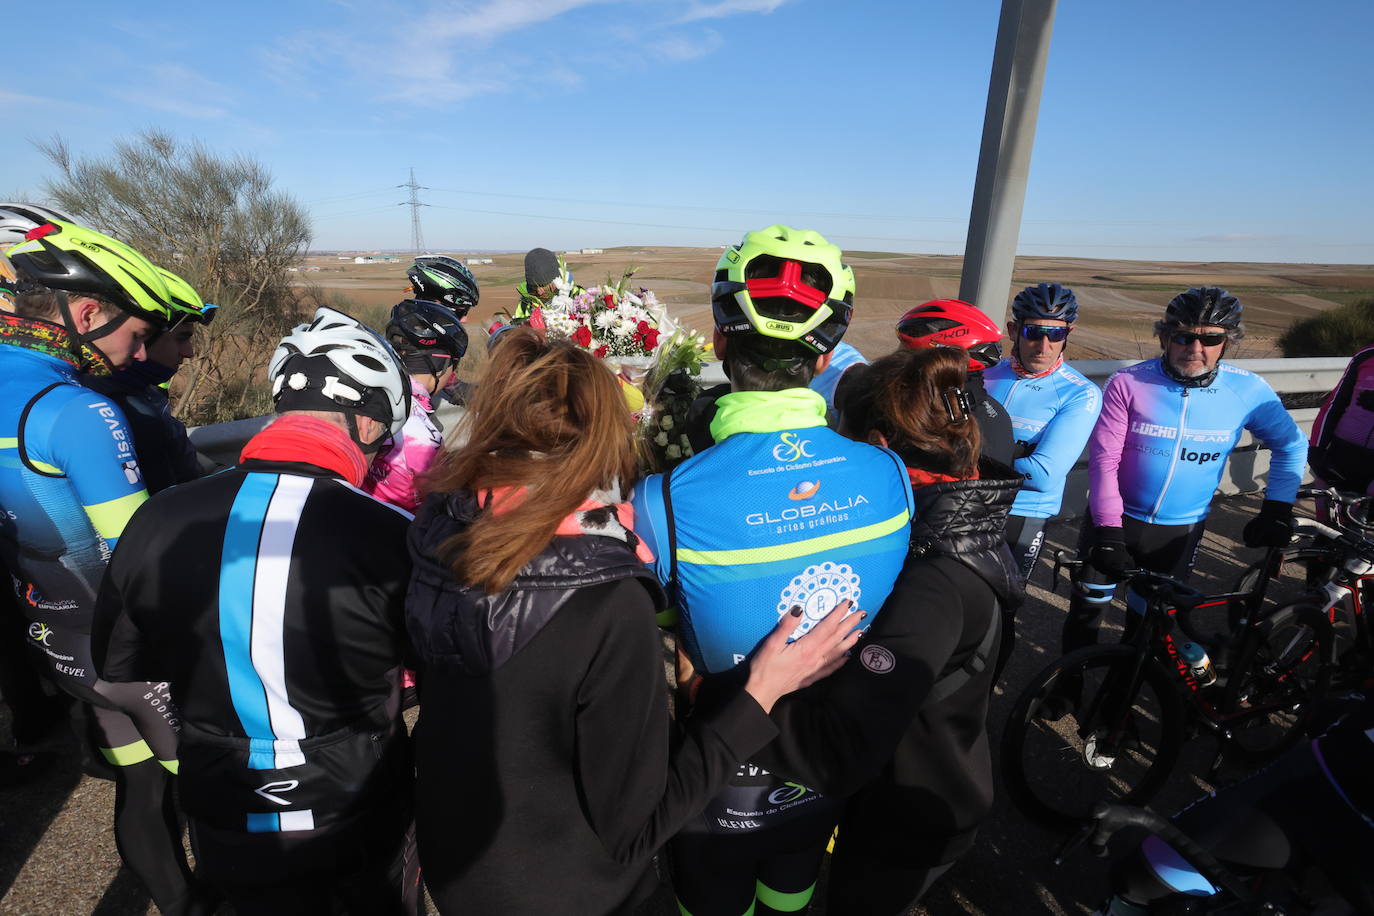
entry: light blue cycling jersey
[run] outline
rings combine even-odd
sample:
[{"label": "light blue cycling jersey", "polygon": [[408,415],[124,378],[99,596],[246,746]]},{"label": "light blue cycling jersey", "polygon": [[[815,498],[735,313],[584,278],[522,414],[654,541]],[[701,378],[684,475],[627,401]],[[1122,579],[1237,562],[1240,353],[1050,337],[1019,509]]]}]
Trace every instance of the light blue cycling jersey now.
[{"label": "light blue cycling jersey", "polygon": [[722,396],[710,430],[717,443],[673,469],[666,492],[664,474],[642,480],[634,494],[635,530],[655,554],[655,571],[666,584],[675,579],[685,649],[700,672],[717,673],[737,665],[794,605],[804,610],[793,636],[803,634],[844,598],[873,616],[888,595],[907,554],[912,505],[909,479],[901,459],[887,450],[847,439],[825,427],[825,406],[820,394],[801,388],[778,392],[739,392]]},{"label": "light blue cycling jersey", "polygon": [[1101,413],[1090,440],[1090,510],[1097,526],[1120,526],[1123,513],[1140,521],[1164,525],[1189,525],[1205,518],[1229,456],[1244,429],[1250,431],[1271,449],[1266,499],[1294,502],[1306,462],[1306,439],[1263,377],[1223,362],[1208,387],[1188,387],[1167,376],[1158,357],[1115,372],[1105,386]]},{"label": "light blue cycling jersey", "polygon": [[986,391],[1003,404],[1010,416],[1015,440],[1035,447],[1032,453],[1015,461],[1013,469],[1026,477],[1010,514],[1032,518],[1051,518],[1059,512],[1067,477],[1083,451],[1099,414],[1101,403],[1099,390],[1091,381],[1062,361],[1056,368],[1039,377],[1023,377],[1018,374],[1010,358],[983,372]]},{"label": "light blue cycling jersey", "polygon": [[834,398],[837,385],[846,371],[857,365],[865,365],[869,362],[854,346],[841,342],[832,350],[830,363],[824,371],[816,375],[808,387],[823,396],[828,408],[835,408]]},{"label": "light blue cycling jersey", "polygon": [[[0,553],[13,578],[19,604],[30,621],[29,637],[48,657],[55,675],[86,687],[96,681],[89,659],[89,634],[95,596],[111,552],[128,519],[147,497],[124,417],[112,401],[80,385],[74,364],[57,355],[32,348],[33,338],[0,337],[0,499]],[[22,320],[6,316],[19,332]]]}]

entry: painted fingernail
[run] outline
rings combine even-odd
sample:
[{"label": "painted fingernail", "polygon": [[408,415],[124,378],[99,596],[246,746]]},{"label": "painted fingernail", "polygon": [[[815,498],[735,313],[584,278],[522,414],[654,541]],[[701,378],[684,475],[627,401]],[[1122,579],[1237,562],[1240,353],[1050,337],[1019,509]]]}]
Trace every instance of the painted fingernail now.
[{"label": "painted fingernail", "polygon": [[802,607],[799,605],[794,605],[790,610],[791,616],[796,617],[800,617],[802,614]]}]

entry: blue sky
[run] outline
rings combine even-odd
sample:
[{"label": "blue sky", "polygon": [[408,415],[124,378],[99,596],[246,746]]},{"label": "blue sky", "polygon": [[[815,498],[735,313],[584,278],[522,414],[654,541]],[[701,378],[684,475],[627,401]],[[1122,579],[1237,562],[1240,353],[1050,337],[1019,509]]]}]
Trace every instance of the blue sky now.
[{"label": "blue sky", "polygon": [[[409,2],[243,2],[232,4],[63,4],[60,42],[53,38],[54,6],[19,3],[7,12],[8,33],[56,45],[0,87],[0,195],[37,198],[51,169],[30,142],[61,134],[78,153],[102,154],[115,139],[152,126],[202,141],[214,151],[255,155],[314,213],[315,247],[407,247],[411,228],[400,185],[413,165],[420,184],[426,242],[435,249],[727,244],[746,230],[777,221],[816,228],[846,248],[951,253],[963,250],[1000,4],[994,0],[476,0]],[[1367,61],[1374,30],[1374,2],[1330,0],[1304,5],[1256,0],[1130,3],[1059,0],[1021,234],[1021,254],[1150,259],[1374,262],[1374,100]]]}]

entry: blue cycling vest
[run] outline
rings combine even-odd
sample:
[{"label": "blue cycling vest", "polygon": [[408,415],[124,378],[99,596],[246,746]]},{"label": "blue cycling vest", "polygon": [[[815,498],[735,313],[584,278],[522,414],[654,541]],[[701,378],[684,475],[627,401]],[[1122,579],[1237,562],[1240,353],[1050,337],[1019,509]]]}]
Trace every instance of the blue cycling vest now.
[{"label": "blue cycling vest", "polygon": [[848,598],[872,617],[886,600],[907,553],[913,504],[908,476],[900,458],[889,451],[842,437],[826,427],[823,397],[804,388],[779,392],[740,392],[722,396],[711,432],[718,442],[665,475],[652,475],[635,490],[636,531],[656,555],[655,571],[678,599],[684,648],[699,671],[715,674],[737,665],[794,605],[804,611],[793,637],[804,634],[840,601]]}]

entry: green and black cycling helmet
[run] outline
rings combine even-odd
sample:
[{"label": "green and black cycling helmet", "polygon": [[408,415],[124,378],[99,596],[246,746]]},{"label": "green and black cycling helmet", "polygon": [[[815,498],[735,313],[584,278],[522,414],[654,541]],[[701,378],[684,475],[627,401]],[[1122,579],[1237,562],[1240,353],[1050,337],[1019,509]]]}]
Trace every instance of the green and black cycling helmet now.
[{"label": "green and black cycling helmet", "polygon": [[444,256],[425,256],[416,258],[415,262],[407,271],[407,276],[410,280],[413,294],[416,299],[441,303],[451,309],[460,320],[470,309],[476,306],[480,298],[480,291],[476,280],[468,268],[456,259]]},{"label": "green and black cycling helmet", "polygon": [[[106,300],[120,308],[126,315],[145,320],[161,328],[173,320],[173,308],[166,284],[157,267],[128,245],[100,232],[59,220],[53,220],[28,231],[26,240],[5,252],[20,278],[20,291],[29,284]],[[107,327],[112,331],[117,322],[111,322]]]},{"label": "green and black cycling helmet", "polygon": [[832,351],[843,337],[852,315],[855,286],[853,270],[842,262],[842,251],[815,232],[776,225],[746,234],[739,245],[728,248],[718,263],[711,295],[716,328],[727,338],[751,337],[793,342],[810,354],[819,355]]},{"label": "green and black cycling helmet", "polygon": [[1203,286],[1189,289],[1175,296],[1167,305],[1163,324],[1171,328],[1209,326],[1221,327],[1234,337],[1239,335],[1242,330],[1243,307],[1239,300],[1224,289],[1217,287]]},{"label": "green and black cycling helmet", "polygon": [[168,292],[172,310],[171,327],[186,322],[208,324],[214,319],[218,306],[203,301],[197,291],[184,278],[158,266],[158,271],[163,280]]},{"label": "green and black cycling helmet", "polygon": [[421,372],[441,376],[449,369],[455,367],[467,351],[469,341],[457,315],[450,309],[436,302],[412,299],[397,304],[393,309],[384,335],[400,357],[408,372]]}]

